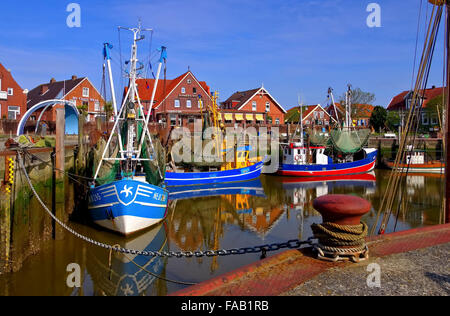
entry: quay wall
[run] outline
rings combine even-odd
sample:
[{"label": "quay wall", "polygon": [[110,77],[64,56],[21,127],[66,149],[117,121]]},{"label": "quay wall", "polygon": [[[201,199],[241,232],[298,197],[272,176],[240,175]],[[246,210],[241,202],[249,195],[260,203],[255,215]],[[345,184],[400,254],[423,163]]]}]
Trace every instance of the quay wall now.
[{"label": "quay wall", "polygon": [[[0,180],[2,180],[0,198],[0,274],[18,271],[29,256],[36,254],[41,250],[45,241],[52,239],[64,239],[64,233],[60,227],[56,225],[42,207],[30,188],[18,161],[15,151],[0,151]],[[47,206],[59,219],[68,222],[69,216],[74,208],[74,185],[64,173],[53,172],[52,154],[53,148],[29,149],[36,158],[32,160],[29,156],[25,160],[25,166],[36,191]],[[65,170],[69,171],[75,169],[74,146],[66,146],[65,151]],[[11,177],[10,170],[12,169],[13,181],[10,181]],[[10,159],[14,160],[14,167],[12,167]]]}]

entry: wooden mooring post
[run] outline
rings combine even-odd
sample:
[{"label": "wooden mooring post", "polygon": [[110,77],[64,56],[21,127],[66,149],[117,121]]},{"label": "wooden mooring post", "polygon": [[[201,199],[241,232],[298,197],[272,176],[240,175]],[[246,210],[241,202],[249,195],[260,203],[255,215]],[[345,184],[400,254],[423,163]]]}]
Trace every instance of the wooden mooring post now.
[{"label": "wooden mooring post", "polygon": [[[65,179],[64,175],[65,171],[65,147],[64,143],[65,137],[65,105],[55,105],[56,113],[56,142],[54,152],[54,164],[52,179],[52,211],[55,216],[60,219],[64,219],[65,215],[65,192],[64,188],[65,184]],[[53,223],[53,239],[62,239],[64,232],[62,228]]]}]

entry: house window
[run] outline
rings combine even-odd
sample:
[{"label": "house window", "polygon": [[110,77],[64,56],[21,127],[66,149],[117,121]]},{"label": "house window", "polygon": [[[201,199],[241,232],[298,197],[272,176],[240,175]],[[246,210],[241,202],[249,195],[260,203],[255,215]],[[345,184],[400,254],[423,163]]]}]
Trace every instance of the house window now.
[{"label": "house window", "polygon": [[429,123],[429,119],[427,114],[425,113],[423,113],[422,116],[422,124],[424,125],[428,125]]},{"label": "house window", "polygon": [[193,94],[196,94],[197,92],[197,91],[196,87],[193,87]]},{"label": "house window", "polygon": [[256,101],[252,101],[252,111],[256,111],[257,109],[257,102]]},{"label": "house window", "polygon": [[181,89],[181,93],[184,94],[186,93],[186,91],[185,87],[182,87]]},{"label": "house window", "polygon": [[176,126],[177,120],[177,119],[176,115],[170,115],[170,125],[172,126]]},{"label": "house window", "polygon": [[8,106],[8,119],[12,120],[16,120],[18,116],[19,114],[20,116],[20,107],[18,106]]},{"label": "house window", "polygon": [[438,123],[438,118],[436,116],[432,116],[431,119],[431,124],[433,125],[437,125]]},{"label": "house window", "polygon": [[266,112],[270,112],[270,102],[266,102]]},{"label": "house window", "polygon": [[13,96],[13,88],[8,88],[7,90],[7,94],[10,96]]},{"label": "house window", "polygon": [[82,92],[82,96],[85,97],[89,97],[89,88],[84,87]]},{"label": "house window", "polygon": [[95,102],[94,108],[96,112],[97,112],[101,111],[100,107],[100,103],[98,102],[99,101]]},{"label": "house window", "polygon": [[180,100],[175,100],[174,102],[174,106],[175,108],[179,108],[180,106]]},{"label": "house window", "polygon": [[191,108],[192,107],[191,100],[187,100],[186,102],[186,106],[187,108]]},{"label": "house window", "polygon": [[280,123],[280,119],[277,118],[275,121],[276,125],[279,125]]},{"label": "house window", "polygon": [[320,119],[324,119],[324,112],[320,112]]},{"label": "house window", "polygon": [[192,80],[191,82],[191,79],[187,79],[187,84],[191,84]]}]

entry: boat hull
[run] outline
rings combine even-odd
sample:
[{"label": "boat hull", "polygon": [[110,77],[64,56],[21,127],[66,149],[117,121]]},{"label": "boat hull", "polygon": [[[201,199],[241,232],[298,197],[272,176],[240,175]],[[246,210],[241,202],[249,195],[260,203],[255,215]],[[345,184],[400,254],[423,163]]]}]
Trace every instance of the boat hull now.
[{"label": "boat hull", "polygon": [[346,175],[359,174],[366,173],[372,171],[375,167],[377,154],[376,150],[368,154],[366,158],[356,161],[347,163],[327,164],[316,164],[298,165],[282,164],[280,169],[277,173],[283,176],[312,177],[323,176],[333,176]]},{"label": "boat hull", "polygon": [[146,183],[134,180],[125,179],[117,181],[97,187],[91,189],[89,193],[89,213],[94,223],[105,228],[119,233],[124,235],[128,235],[152,226],[162,221],[166,216],[168,200],[168,192],[162,188]]},{"label": "boat hull", "polygon": [[165,182],[168,187],[176,186],[197,185],[204,185],[218,183],[224,183],[246,181],[259,178],[263,165],[263,161],[259,162],[244,168],[212,172],[189,172],[185,173],[171,172],[166,172]]},{"label": "boat hull", "polygon": [[445,164],[440,162],[429,163],[421,164],[401,164],[396,167],[394,167],[394,163],[388,161],[387,166],[392,169],[403,172],[414,173],[424,173],[422,174],[431,173],[445,173]]}]

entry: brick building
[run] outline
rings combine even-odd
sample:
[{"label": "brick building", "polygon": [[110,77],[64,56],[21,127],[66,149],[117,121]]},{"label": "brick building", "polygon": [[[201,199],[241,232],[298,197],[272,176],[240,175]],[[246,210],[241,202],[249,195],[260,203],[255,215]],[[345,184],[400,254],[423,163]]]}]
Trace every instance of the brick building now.
[{"label": "brick building", "polygon": [[225,101],[221,103],[221,108],[225,123],[239,125],[254,124],[266,124],[279,125],[284,124],[284,119],[287,112],[265,88],[261,87],[256,89],[236,92]]},{"label": "brick building", "polygon": [[15,80],[12,75],[10,71],[8,70],[0,63],[0,118],[5,119],[19,121],[21,117],[26,111],[26,103],[27,97],[26,93]]},{"label": "brick building", "polygon": [[[421,125],[430,131],[436,131],[440,130],[439,115],[443,113],[438,113],[436,104],[440,104],[441,108],[443,103],[442,99],[444,94],[444,87],[437,87],[433,86],[433,87],[423,90],[420,95],[419,100],[421,104],[421,116],[420,120]],[[394,97],[393,98],[387,107],[387,111],[398,112],[400,119],[400,121],[405,122],[410,109],[413,96],[413,91],[404,91]],[[428,106],[433,99],[437,102],[432,106]]]},{"label": "brick building", "polygon": [[317,105],[311,105],[303,106],[301,111],[300,107],[295,107],[289,110],[286,116],[286,124],[298,124],[301,112],[303,115],[303,125],[305,129],[309,128],[314,129],[324,129],[328,130],[331,123],[337,121],[319,104]]},{"label": "brick building", "polygon": [[[150,121],[154,123],[158,123],[164,127],[168,128],[180,126],[192,128],[196,120],[201,119],[201,110],[211,106],[212,102],[210,87],[203,81],[198,81],[190,70],[174,79],[159,80],[156,92]],[[155,79],[139,79],[136,81],[138,90],[139,96],[146,112],[149,110]]]},{"label": "brick building", "polygon": [[[27,110],[39,103],[50,100],[61,99],[73,101],[78,108],[82,108],[88,112],[87,121],[95,121],[96,116],[105,116],[104,107],[105,101],[99,92],[87,77],[79,78],[73,75],[71,79],[62,81],[57,81],[53,78],[47,83],[42,84],[29,91],[27,101]],[[42,120],[52,122],[56,120],[56,112],[52,109],[48,109],[43,115]],[[31,120],[36,120],[38,117],[42,110],[39,110],[31,116]]]}]

